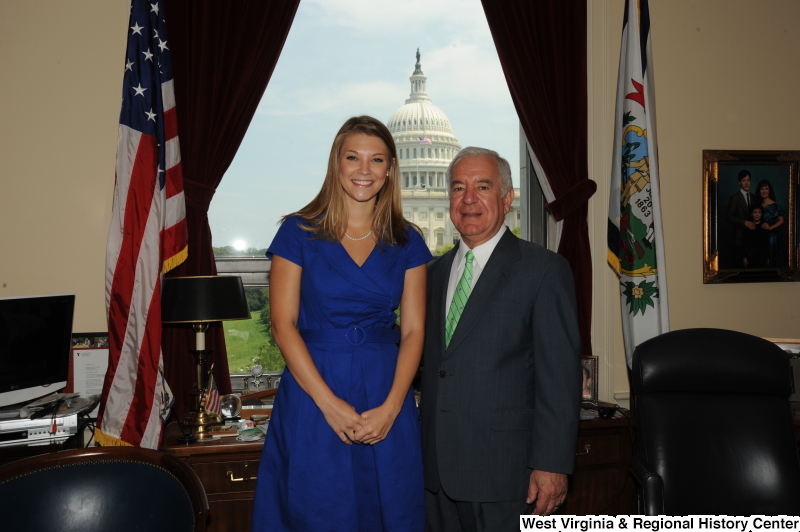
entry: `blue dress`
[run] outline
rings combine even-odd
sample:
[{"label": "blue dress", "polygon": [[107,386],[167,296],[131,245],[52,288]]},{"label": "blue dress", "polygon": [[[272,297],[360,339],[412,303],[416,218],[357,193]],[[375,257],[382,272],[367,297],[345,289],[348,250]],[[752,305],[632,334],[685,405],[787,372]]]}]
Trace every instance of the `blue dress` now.
[{"label": "blue dress", "polygon": [[[408,394],[401,410],[385,440],[373,445],[344,444],[326,422],[318,407],[285,369],[276,397],[258,474],[251,528],[252,532],[303,531],[423,531],[425,519],[420,424],[412,392]],[[403,289],[405,271],[430,261],[431,255],[419,233],[409,230],[407,245],[376,247],[360,268],[340,243],[310,238],[312,234],[297,227],[301,220],[293,216],[284,221],[268,251],[302,267],[298,326],[319,372],[335,395],[354,406],[359,413],[383,404],[394,380],[398,352],[397,333],[392,331]],[[319,332],[324,329],[342,330],[356,326],[361,328],[348,338]],[[381,341],[363,337],[366,330],[371,336],[383,335]]]},{"label": "blue dress", "polygon": [[[770,267],[777,267],[783,266],[784,261],[779,252],[779,236],[778,232],[781,228],[769,230],[769,251]],[[778,221],[778,218],[784,216],[784,212],[777,202],[775,202],[763,208],[763,220],[771,226]]]}]

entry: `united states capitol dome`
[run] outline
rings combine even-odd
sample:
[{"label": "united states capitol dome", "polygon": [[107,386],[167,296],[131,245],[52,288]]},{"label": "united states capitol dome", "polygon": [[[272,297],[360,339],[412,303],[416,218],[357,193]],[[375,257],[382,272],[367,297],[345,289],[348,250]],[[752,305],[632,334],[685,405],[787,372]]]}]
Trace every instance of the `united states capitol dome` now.
[{"label": "united states capitol dome", "polygon": [[427,77],[422,73],[419,50],[417,50],[415,69],[409,79],[411,83],[410,97],[406,100],[404,105],[397,109],[388,120],[387,125],[394,139],[398,149],[402,188],[445,188],[444,172],[451,161],[461,148],[452,130],[450,121],[442,110],[435,106],[426,93],[426,85]]},{"label": "united states capitol dome", "polygon": [[[404,217],[418,227],[424,240],[431,251],[441,251],[458,244],[460,236],[449,216],[449,198],[445,172],[452,160],[461,149],[460,145],[451,128],[450,122],[444,112],[433,104],[426,92],[426,77],[421,70],[420,53],[417,49],[415,70],[409,79],[411,83],[411,93],[405,104],[396,110],[386,123],[398,148],[398,164],[400,177],[401,195]],[[515,188],[515,194],[510,211],[505,217],[505,224],[513,230],[519,227],[520,214],[519,207],[519,190]]]}]

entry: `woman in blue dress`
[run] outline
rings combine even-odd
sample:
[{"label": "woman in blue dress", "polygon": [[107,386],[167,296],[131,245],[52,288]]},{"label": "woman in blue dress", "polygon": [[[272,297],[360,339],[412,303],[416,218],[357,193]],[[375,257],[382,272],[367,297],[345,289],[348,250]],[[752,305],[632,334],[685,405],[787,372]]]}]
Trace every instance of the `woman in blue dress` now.
[{"label": "woman in blue dress", "polygon": [[[301,210],[285,218],[267,253],[272,259],[270,282],[272,334],[287,363],[280,383],[260,465],[251,524],[251,531],[424,531],[424,497],[419,419],[410,387],[420,362],[424,334],[426,267],[431,255],[417,229],[404,220],[400,198],[396,148],[389,130],[376,119],[365,116],[348,119],[338,133],[331,149],[325,181],[317,197]],[[396,308],[400,308],[400,328],[396,328]]]},{"label": "woman in blue dress", "polygon": [[769,180],[761,180],[758,184],[756,191],[757,195],[762,201],[761,205],[763,209],[763,222],[760,226],[769,232],[769,245],[768,266],[775,268],[781,266],[779,252],[779,232],[777,229],[784,224],[784,214],[783,210],[777,202],[774,190]]}]

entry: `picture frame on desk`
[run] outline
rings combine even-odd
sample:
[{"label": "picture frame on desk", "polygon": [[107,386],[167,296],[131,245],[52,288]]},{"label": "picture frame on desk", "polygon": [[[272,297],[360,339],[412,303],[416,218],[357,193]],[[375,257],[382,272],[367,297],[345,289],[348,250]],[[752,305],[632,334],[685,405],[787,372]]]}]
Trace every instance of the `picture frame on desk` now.
[{"label": "picture frame on desk", "polygon": [[597,376],[598,368],[598,357],[594,356],[589,357],[582,357],[581,361],[583,381],[582,392],[582,401],[593,402],[597,402],[598,398],[598,380]]},{"label": "picture frame on desk", "polygon": [[[746,282],[773,282],[800,281],[800,267],[798,253],[798,222],[797,203],[798,171],[800,164],[800,151],[703,150],[703,284]],[[768,192],[767,199],[761,195],[761,188]],[[754,209],[761,211],[756,219]]]}]

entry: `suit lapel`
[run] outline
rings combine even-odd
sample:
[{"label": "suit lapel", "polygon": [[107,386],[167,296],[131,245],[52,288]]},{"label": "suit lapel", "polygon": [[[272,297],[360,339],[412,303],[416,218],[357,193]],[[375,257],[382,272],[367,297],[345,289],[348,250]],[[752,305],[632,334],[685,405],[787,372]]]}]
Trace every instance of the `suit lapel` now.
[{"label": "suit lapel", "polygon": [[[483,315],[491,302],[503,286],[510,278],[510,268],[513,263],[520,259],[520,252],[516,238],[509,229],[501,238],[481,274],[476,285],[472,291],[444,356],[450,356]],[[442,338],[444,333],[442,325]]]}]

